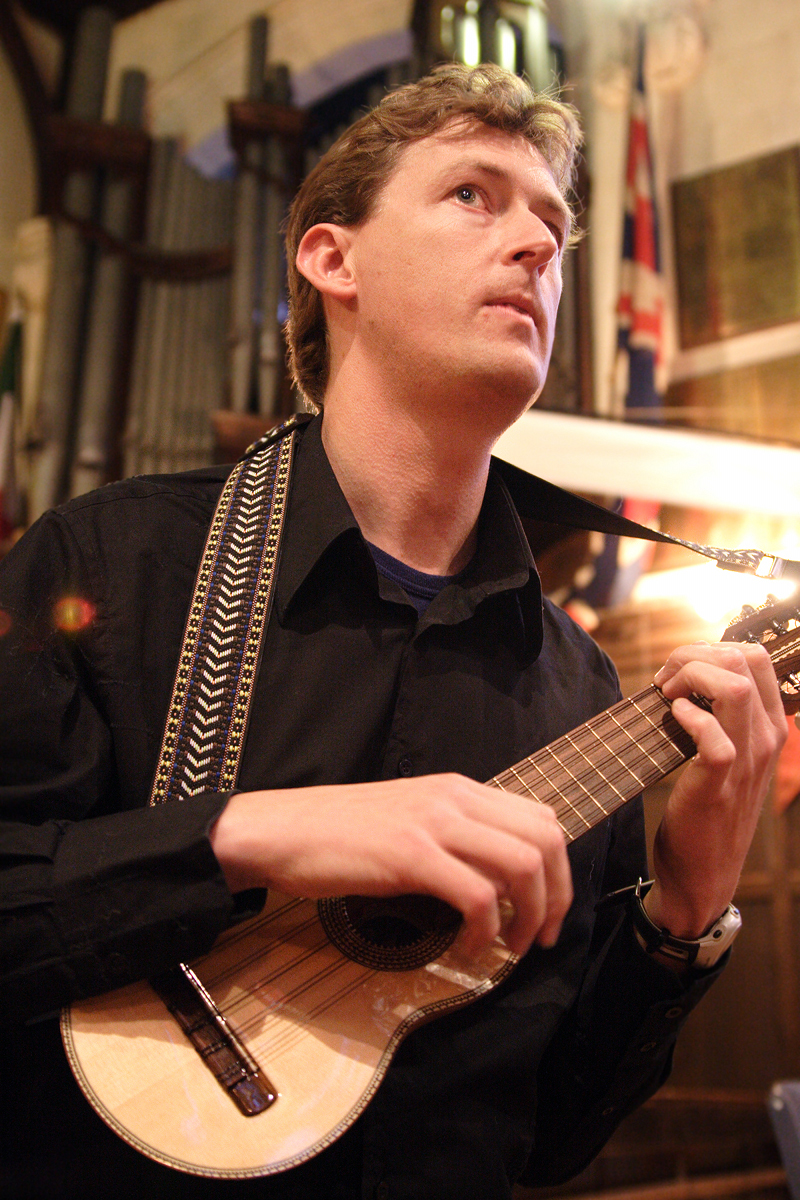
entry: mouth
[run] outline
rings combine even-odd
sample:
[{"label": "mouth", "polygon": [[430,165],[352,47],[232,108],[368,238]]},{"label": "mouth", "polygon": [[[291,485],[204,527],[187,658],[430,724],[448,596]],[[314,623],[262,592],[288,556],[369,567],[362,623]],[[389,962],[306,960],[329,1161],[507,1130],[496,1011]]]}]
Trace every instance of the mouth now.
[{"label": "mouth", "polygon": [[536,323],[536,315],[532,302],[528,299],[524,297],[506,297],[487,302],[489,307],[515,312],[535,323]]}]

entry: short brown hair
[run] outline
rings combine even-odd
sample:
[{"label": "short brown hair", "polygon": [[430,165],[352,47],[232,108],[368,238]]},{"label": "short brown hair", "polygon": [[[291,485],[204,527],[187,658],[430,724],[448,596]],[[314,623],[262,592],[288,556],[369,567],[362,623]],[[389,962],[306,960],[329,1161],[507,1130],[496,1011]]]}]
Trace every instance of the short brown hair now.
[{"label": "short brown hair", "polygon": [[379,194],[395,168],[405,144],[434,135],[454,120],[483,125],[527,138],[541,152],[553,172],[558,189],[567,198],[573,183],[581,132],[575,110],[545,94],[535,94],[525,80],[491,63],[473,69],[453,62],[439,67],[429,75],[388,94],[379,105],[346,130],[304,180],[291,206],[286,228],[289,311],[286,333],[293,379],[312,407],[320,407],[328,381],[329,365],[328,335],[321,295],[296,267],[296,252],[305,233],[318,223],[355,227],[365,222],[373,212]]}]

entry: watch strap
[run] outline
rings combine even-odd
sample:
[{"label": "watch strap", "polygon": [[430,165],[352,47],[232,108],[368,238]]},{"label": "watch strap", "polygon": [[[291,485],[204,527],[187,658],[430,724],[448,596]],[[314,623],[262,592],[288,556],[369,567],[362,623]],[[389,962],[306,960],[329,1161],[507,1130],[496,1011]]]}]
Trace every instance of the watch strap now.
[{"label": "watch strap", "polygon": [[641,878],[631,891],[628,907],[637,937],[644,949],[651,954],[659,954],[697,969],[709,969],[715,965],[730,946],[740,930],[742,923],[740,912],[733,904],[729,904],[723,913],[699,939],[681,939],[674,936],[665,928],[660,927],[651,920],[643,904],[643,899],[652,885],[653,881],[642,882]]}]

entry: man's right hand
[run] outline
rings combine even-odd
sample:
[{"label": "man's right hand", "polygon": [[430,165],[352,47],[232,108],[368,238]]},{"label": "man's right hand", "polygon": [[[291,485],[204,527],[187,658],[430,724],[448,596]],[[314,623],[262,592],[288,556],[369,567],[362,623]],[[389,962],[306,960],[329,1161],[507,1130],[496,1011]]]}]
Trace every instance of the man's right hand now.
[{"label": "man's right hand", "polygon": [[435,895],[463,913],[462,945],[469,952],[488,944],[500,933],[500,901],[510,901],[515,914],[503,932],[510,950],[522,955],[534,941],[545,947],[555,944],[573,895],[564,835],[551,808],[453,774],[381,782],[243,793],[233,796],[211,830],[210,841],[232,893],[255,887],[274,888],[289,895],[314,899],[349,894],[384,896],[419,893]]}]

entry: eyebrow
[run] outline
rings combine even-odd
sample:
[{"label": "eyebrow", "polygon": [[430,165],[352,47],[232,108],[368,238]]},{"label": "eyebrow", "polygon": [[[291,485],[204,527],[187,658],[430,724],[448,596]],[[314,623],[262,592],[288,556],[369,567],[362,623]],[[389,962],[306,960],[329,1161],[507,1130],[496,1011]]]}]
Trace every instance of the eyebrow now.
[{"label": "eyebrow", "polygon": [[[471,158],[463,158],[449,164],[444,174],[459,173],[463,171],[474,172],[480,172],[502,180],[511,181],[511,175],[505,168],[499,166],[492,162]],[[573,219],[572,211],[553,183],[554,193],[540,197],[541,206],[560,218],[565,222],[568,235],[572,227]]]}]

